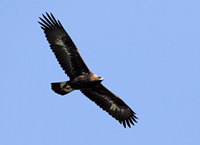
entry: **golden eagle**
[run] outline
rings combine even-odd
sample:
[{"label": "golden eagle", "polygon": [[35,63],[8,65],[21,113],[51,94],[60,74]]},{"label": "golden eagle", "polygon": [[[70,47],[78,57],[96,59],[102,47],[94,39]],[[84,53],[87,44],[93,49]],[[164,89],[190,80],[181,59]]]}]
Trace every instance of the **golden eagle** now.
[{"label": "golden eagle", "polygon": [[61,95],[64,95],[74,90],[79,90],[86,96],[93,101],[100,107],[121,123],[123,123],[124,127],[128,126],[131,127],[130,123],[131,124],[137,123],[135,114],[130,107],[123,102],[118,96],[114,94],[101,84],[103,78],[95,75],[90,71],[81,57],[77,48],[73,42],[70,37],[61,24],[59,20],[56,20],[54,16],[50,12],[50,14],[46,13],[46,16],[42,14],[43,18],[40,18],[41,22],[38,21],[44,31],[44,32],[52,50],[54,53],[59,63],[67,75],[69,76],[70,80],[63,82],[51,83],[51,87],[53,91]]}]

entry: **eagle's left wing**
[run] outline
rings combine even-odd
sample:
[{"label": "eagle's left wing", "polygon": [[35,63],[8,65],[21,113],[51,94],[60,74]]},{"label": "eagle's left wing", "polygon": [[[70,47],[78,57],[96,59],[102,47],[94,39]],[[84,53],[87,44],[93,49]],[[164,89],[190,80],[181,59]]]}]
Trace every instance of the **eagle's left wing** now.
[{"label": "eagle's left wing", "polygon": [[39,20],[39,23],[44,31],[44,32],[52,50],[54,53],[59,63],[67,75],[72,79],[78,76],[89,72],[89,70],[85,63],[81,57],[77,48],[72,40],[61,24],[59,20],[56,20],[52,13],[50,14],[46,13],[47,16],[43,15],[43,18],[40,18],[41,22]]},{"label": "eagle's left wing", "polygon": [[130,123],[134,125],[134,121],[135,122],[137,123],[135,114],[130,107],[123,102],[119,97],[115,95],[106,88],[101,84],[89,89],[84,89],[80,91],[91,100],[93,101],[100,107],[107,112],[113,117],[121,123],[123,123],[123,124],[126,129],[126,123],[131,128]]}]

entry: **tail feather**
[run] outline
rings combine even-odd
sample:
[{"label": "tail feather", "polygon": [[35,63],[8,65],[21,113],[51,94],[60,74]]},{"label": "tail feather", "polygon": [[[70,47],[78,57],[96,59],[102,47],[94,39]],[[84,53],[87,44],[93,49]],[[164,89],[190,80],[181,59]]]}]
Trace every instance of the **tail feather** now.
[{"label": "tail feather", "polygon": [[64,95],[69,93],[75,89],[71,88],[71,86],[67,83],[69,82],[59,82],[57,83],[51,83],[51,87],[54,92],[60,94],[60,95]]}]

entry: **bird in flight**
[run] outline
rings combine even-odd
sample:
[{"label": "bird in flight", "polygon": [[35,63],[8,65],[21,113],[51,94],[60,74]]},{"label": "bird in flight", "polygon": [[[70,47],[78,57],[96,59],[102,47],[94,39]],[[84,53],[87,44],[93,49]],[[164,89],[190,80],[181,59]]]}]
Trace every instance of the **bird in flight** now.
[{"label": "bird in flight", "polygon": [[127,124],[130,127],[136,123],[137,118],[134,111],[121,99],[110,91],[101,83],[104,79],[102,77],[98,76],[91,72],[81,57],[77,48],[68,34],[63,27],[59,20],[56,20],[52,13],[46,13],[46,17],[43,13],[43,18],[39,17],[41,21],[38,21],[44,31],[46,37],[50,45],[51,49],[55,55],[60,65],[70,79],[67,81],[61,82],[51,83],[51,87],[54,92],[63,95],[67,94],[75,90],[79,90],[86,96],[113,117],[126,127]]}]

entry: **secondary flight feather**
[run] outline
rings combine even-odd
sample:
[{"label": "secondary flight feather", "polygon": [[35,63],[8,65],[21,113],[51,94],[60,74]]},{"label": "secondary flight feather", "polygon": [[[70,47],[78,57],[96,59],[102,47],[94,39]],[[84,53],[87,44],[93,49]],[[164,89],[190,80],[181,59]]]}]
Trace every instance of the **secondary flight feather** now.
[{"label": "secondary flight feather", "polygon": [[51,50],[53,51],[60,65],[67,75],[69,76],[70,80],[63,82],[51,83],[52,90],[60,95],[64,95],[69,93],[75,90],[79,90],[86,96],[100,107],[107,112],[114,118],[124,125],[124,127],[128,126],[131,127],[131,124],[137,123],[135,114],[132,110],[124,101],[114,94],[101,84],[103,78],[92,73],[87,66],[81,57],[77,48],[68,34],[63,27],[59,20],[56,20],[52,13],[46,13],[46,16],[42,14],[43,18],[40,18],[39,24],[40,24],[50,45]]}]

